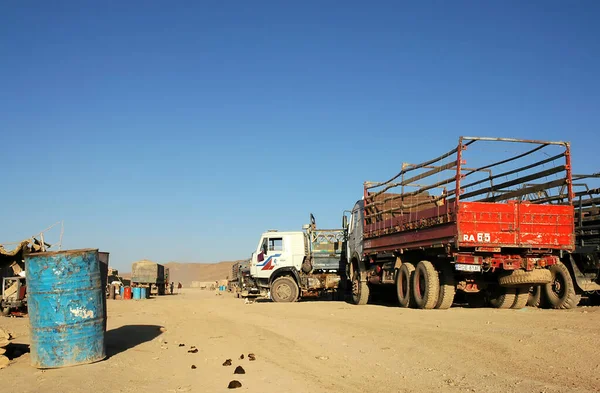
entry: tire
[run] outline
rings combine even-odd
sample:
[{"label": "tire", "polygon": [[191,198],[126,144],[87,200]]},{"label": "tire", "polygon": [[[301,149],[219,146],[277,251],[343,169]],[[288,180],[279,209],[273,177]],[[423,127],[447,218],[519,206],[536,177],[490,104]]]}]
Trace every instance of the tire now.
[{"label": "tire", "polygon": [[427,261],[422,261],[417,264],[413,277],[412,287],[415,303],[418,308],[425,309],[433,309],[436,305],[438,301],[440,290],[439,276],[437,271],[431,262]]},{"label": "tire", "polygon": [[511,307],[513,309],[521,309],[527,306],[528,300],[529,300],[530,290],[529,292],[530,287],[523,287],[517,289],[515,298],[514,302]]},{"label": "tire", "polygon": [[552,279],[552,275],[549,269],[535,269],[531,271],[519,270],[515,270],[500,277],[498,281],[500,285],[504,286],[525,285],[542,284],[546,284],[550,283]]},{"label": "tire", "polygon": [[440,289],[439,292],[438,300],[435,306],[436,309],[448,309],[453,305],[456,289],[454,274],[452,268],[448,266],[444,266],[439,272]]},{"label": "tire", "polygon": [[412,294],[411,285],[413,279],[415,268],[413,264],[409,263],[403,263],[397,273],[396,278],[396,291],[398,300],[401,307],[407,308],[413,306],[414,302],[414,298]]},{"label": "tire", "polygon": [[365,305],[369,302],[370,290],[367,282],[360,281],[360,277],[357,273],[353,279],[352,284],[352,302],[356,305]]},{"label": "tire", "polygon": [[552,282],[543,286],[543,290],[549,307],[557,309],[570,309],[576,307],[582,297],[575,292],[575,287],[568,269],[562,262],[558,262],[550,267],[550,271],[552,276]]},{"label": "tire", "polygon": [[542,286],[540,285],[535,285],[530,288],[528,297],[527,306],[532,307],[539,307],[541,306],[541,302]]},{"label": "tire", "polygon": [[298,298],[299,293],[299,289],[295,281],[291,277],[287,276],[276,278],[271,285],[270,291],[272,300],[275,302],[295,302]]},{"label": "tire", "polygon": [[507,309],[512,307],[515,302],[517,289],[512,287],[506,287],[498,286],[490,291],[490,305],[495,308],[502,309]]}]

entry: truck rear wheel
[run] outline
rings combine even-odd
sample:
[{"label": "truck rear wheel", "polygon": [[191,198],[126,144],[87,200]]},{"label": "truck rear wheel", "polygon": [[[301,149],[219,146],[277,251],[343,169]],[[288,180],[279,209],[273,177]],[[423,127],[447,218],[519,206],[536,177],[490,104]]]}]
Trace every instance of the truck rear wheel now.
[{"label": "truck rear wheel", "polygon": [[439,297],[440,287],[438,273],[432,263],[428,261],[422,261],[417,264],[413,278],[413,293],[416,305],[422,309],[433,309],[436,305]]},{"label": "truck rear wheel", "polygon": [[454,276],[454,272],[450,266],[444,266],[439,273],[440,285],[440,289],[439,293],[438,300],[435,307],[437,309],[447,309],[451,307],[453,303],[455,295],[456,289],[455,281]]},{"label": "truck rear wheel", "polygon": [[518,288],[516,292],[515,300],[512,306],[510,307],[513,309],[520,309],[525,308],[527,304],[529,299],[529,287],[524,287],[522,288]]},{"label": "truck rear wheel", "polygon": [[396,279],[396,288],[398,300],[401,307],[407,308],[412,306],[414,302],[414,298],[411,292],[411,285],[415,269],[414,265],[410,263],[403,263],[398,271]]},{"label": "truck rear wheel", "polygon": [[558,262],[550,267],[550,271],[552,276],[552,280],[550,283],[543,286],[545,297],[550,307],[557,309],[570,309],[576,307],[582,297],[576,294],[574,285],[568,269],[562,262]]},{"label": "truck rear wheel", "polygon": [[287,276],[276,278],[271,285],[271,297],[274,302],[293,302],[298,299],[299,291],[298,287],[296,283],[291,277]]},{"label": "truck rear wheel", "polygon": [[538,285],[535,285],[530,288],[529,293],[527,304],[527,306],[534,307],[539,307],[541,306],[541,302],[542,286]]},{"label": "truck rear wheel", "polygon": [[516,288],[512,287],[504,287],[498,286],[493,288],[490,294],[490,303],[492,307],[500,309],[507,309],[512,307],[515,302],[516,298]]}]

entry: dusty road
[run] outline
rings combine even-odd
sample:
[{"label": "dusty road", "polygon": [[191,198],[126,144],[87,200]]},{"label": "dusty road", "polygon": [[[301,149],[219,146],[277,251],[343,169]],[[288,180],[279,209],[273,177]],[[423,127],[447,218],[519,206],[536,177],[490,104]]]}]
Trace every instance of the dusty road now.
[{"label": "dusty road", "polygon": [[[108,301],[109,313],[107,340],[109,358],[96,364],[44,371],[29,366],[29,354],[20,355],[8,368],[1,370],[2,391],[58,393],[71,392],[225,392],[231,379],[240,380],[244,387],[235,391],[262,392],[420,392],[433,391],[456,392],[599,392],[600,386],[600,308],[580,308],[568,311],[541,310],[528,308],[519,311],[488,309],[413,310],[377,305],[355,306],[341,302],[303,302],[292,304],[259,303],[247,304],[229,295],[190,289],[179,295],[141,301]],[[12,332],[16,343],[29,344],[28,319],[1,318],[0,325]],[[239,355],[255,353],[257,361],[239,360]],[[233,369],[241,364],[247,374],[233,376]],[[232,368],[221,364],[228,358],[234,359]],[[200,350],[196,353],[187,353],[192,345]],[[167,331],[161,334],[158,326],[165,326]]]}]

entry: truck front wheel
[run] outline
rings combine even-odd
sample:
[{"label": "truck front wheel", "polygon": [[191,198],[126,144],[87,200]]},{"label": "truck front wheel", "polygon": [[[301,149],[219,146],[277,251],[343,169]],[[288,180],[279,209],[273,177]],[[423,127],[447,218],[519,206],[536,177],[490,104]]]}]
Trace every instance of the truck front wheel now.
[{"label": "truck front wheel", "polygon": [[576,294],[574,284],[568,269],[561,261],[549,268],[552,276],[552,281],[544,286],[543,287],[546,296],[545,297],[550,307],[557,309],[568,309],[576,307],[582,297]]},{"label": "truck front wheel", "polygon": [[354,304],[359,305],[364,305],[368,303],[369,298],[370,294],[370,290],[367,282],[360,281],[360,275],[355,272],[352,282],[352,300]]},{"label": "truck front wheel", "polygon": [[299,293],[299,289],[296,283],[293,279],[288,276],[284,276],[276,279],[271,285],[271,297],[274,302],[293,302],[297,300]]}]

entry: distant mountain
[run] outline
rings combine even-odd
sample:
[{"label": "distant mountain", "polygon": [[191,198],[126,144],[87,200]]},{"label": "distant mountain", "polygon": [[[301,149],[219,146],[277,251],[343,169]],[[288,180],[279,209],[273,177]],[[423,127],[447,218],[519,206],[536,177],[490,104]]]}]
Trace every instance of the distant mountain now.
[{"label": "distant mountain", "polygon": [[237,261],[224,261],[217,263],[186,263],[170,262],[165,264],[165,267],[169,269],[170,276],[170,280],[174,282],[181,282],[184,286],[189,287],[192,281],[198,281],[207,282],[225,279],[231,276],[232,267]]},{"label": "distant mountain", "polygon": [[[224,261],[216,263],[189,263],[169,262],[163,265],[169,269],[170,281],[176,282],[181,282],[183,286],[188,287],[190,286],[192,281],[210,282],[225,279],[231,276],[232,267],[236,262],[240,262],[244,260],[238,261]],[[124,278],[130,279],[130,273],[121,273],[120,275]]]}]

